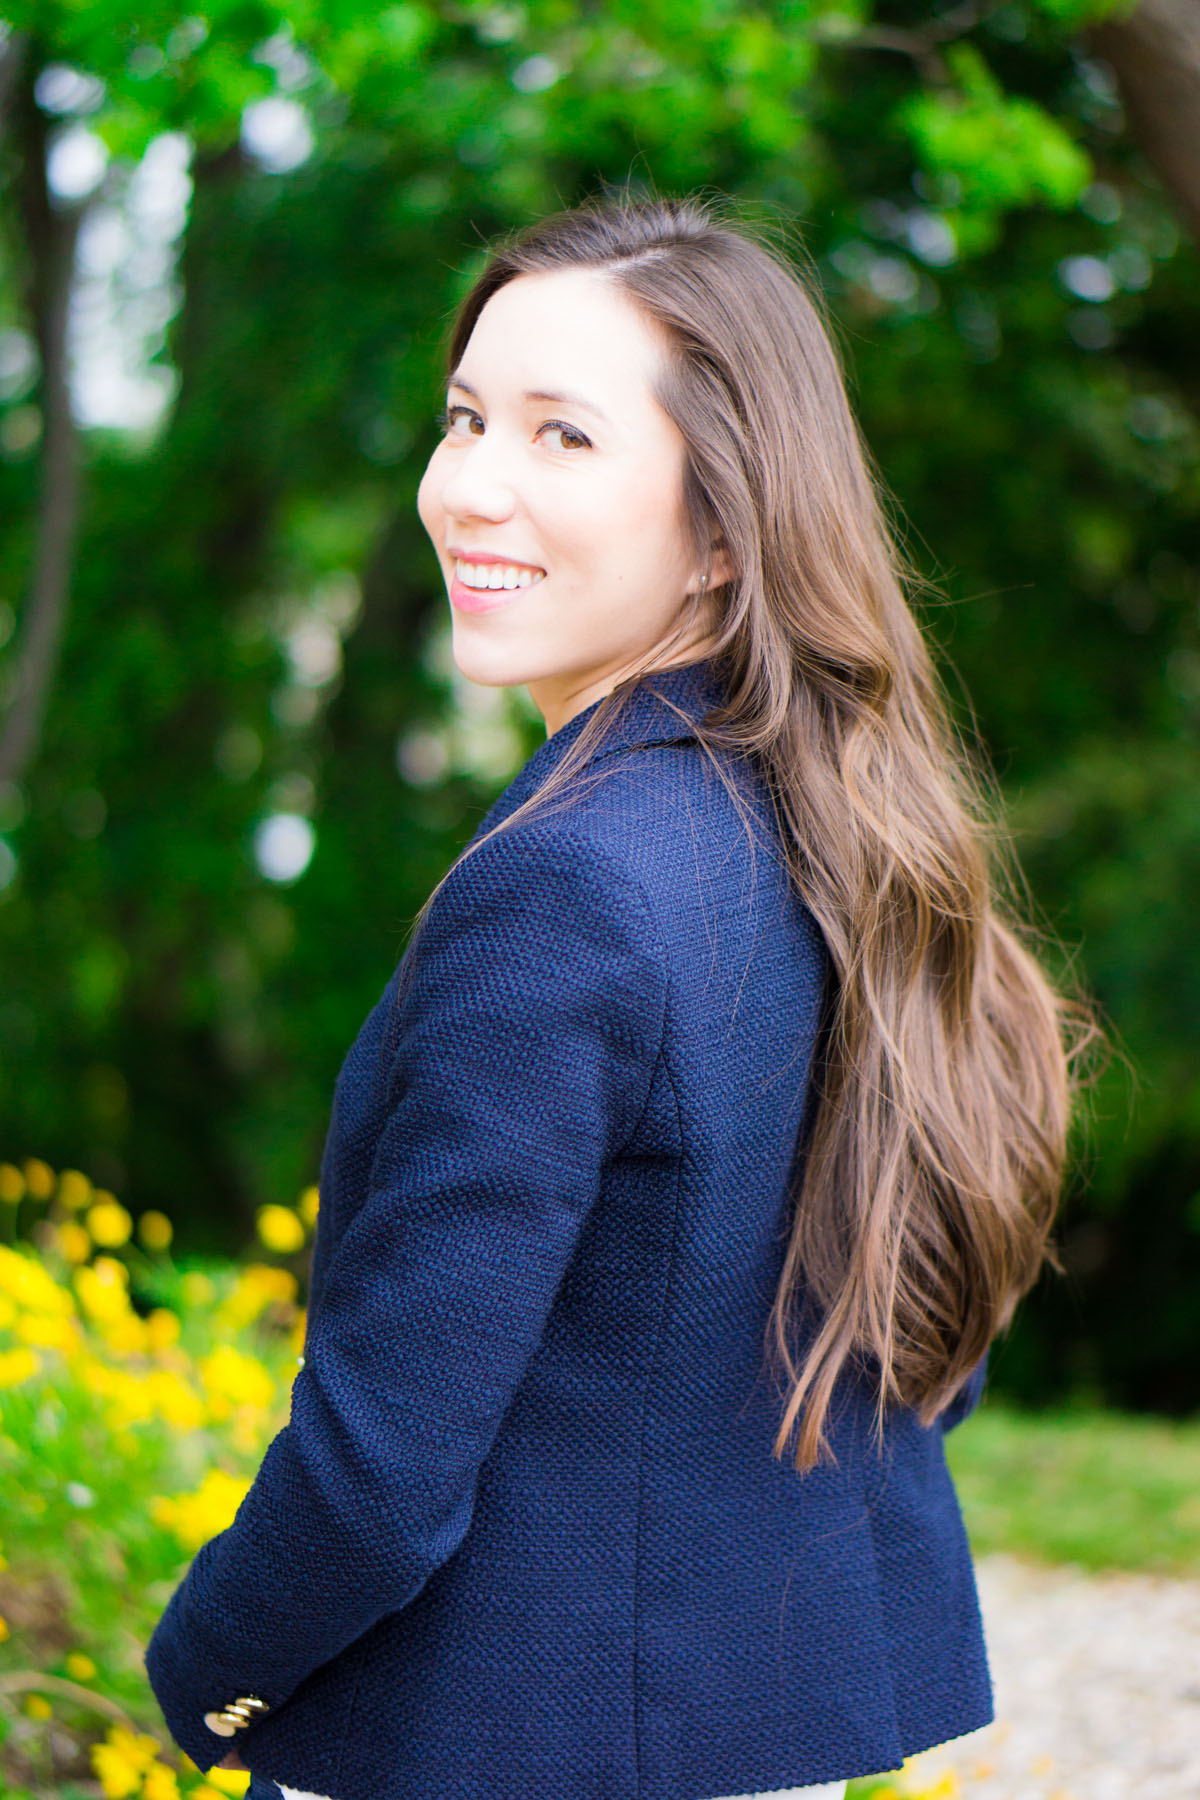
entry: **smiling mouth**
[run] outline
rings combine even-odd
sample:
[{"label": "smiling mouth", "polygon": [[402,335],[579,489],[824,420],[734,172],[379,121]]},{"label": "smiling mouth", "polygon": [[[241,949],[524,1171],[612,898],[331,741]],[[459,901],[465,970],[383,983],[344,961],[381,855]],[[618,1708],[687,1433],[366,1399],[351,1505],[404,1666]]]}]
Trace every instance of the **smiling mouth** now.
[{"label": "smiling mouth", "polygon": [[526,565],[510,565],[494,563],[475,564],[463,559],[455,559],[455,577],[464,587],[478,591],[513,590],[534,585],[545,577],[545,571]]}]

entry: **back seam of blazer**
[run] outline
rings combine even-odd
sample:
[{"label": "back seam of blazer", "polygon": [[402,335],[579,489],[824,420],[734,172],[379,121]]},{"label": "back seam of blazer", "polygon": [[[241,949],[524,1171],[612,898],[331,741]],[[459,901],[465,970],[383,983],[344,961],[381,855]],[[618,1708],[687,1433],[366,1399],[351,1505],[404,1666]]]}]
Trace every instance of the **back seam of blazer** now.
[{"label": "back seam of blazer", "polygon": [[[353,1733],[353,1726],[366,1660],[365,1634],[359,1641],[357,1665],[355,1669],[349,1705],[343,1721],[342,1736],[335,1765],[335,1776],[332,1787],[336,1795],[342,1794],[341,1778],[347,1750]],[[243,1800],[250,1800],[247,1793]]]},{"label": "back seam of blazer", "polygon": [[891,1728],[902,1745],[904,1740],[897,1703],[897,1674],[892,1655],[892,1647],[887,1630],[887,1616],[881,1579],[881,1566],[875,1527],[874,1506],[883,1485],[882,1479],[873,1499],[868,1492],[869,1457],[865,1465],[860,1462],[856,1470],[856,1475],[863,1498],[871,1550],[869,1566],[881,1638],[887,1661],[887,1691],[891,1701]]}]

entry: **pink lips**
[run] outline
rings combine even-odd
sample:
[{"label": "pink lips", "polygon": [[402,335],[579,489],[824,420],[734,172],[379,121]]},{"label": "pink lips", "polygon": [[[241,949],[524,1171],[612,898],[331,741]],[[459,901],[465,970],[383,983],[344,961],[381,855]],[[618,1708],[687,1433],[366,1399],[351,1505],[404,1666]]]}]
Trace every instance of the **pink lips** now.
[{"label": "pink lips", "polygon": [[449,590],[449,597],[452,605],[463,611],[479,613],[495,610],[511,602],[527,591],[527,588],[480,590],[468,588],[454,575]]},{"label": "pink lips", "polygon": [[[452,605],[463,611],[479,613],[495,610],[509,603],[527,590],[527,588],[478,590],[467,587],[454,575],[449,588],[449,595]],[[467,553],[451,546],[449,553],[457,559],[476,564],[507,564],[512,560],[496,553],[480,552]],[[532,566],[516,563],[517,567]]]}]

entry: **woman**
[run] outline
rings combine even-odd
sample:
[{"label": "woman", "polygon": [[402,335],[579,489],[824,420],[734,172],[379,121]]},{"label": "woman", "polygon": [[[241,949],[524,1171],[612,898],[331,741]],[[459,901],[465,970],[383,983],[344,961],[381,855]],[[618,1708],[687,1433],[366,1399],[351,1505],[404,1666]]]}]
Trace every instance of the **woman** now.
[{"label": "woman", "polygon": [[146,1666],[173,1734],[199,1765],[252,1769],[251,1796],[384,1800],[696,1800],[750,1794],[842,1796],[847,1783],[991,1721],[992,1696],[971,1560],[942,1439],[979,1399],[989,1344],[1048,1259],[1081,1047],[1095,1031],[1084,1003],[1055,993],[993,892],[993,826],[954,741],[817,306],[790,266],[701,204],[660,201],[589,206],[539,224],[496,252],[459,310],[443,428],[418,503],[447,582],[456,666],[475,683],[528,687],[549,732],[436,891],[340,1073],[322,1168],[306,1340],[291,1413],[230,1527],[202,1548],[155,1631]]}]

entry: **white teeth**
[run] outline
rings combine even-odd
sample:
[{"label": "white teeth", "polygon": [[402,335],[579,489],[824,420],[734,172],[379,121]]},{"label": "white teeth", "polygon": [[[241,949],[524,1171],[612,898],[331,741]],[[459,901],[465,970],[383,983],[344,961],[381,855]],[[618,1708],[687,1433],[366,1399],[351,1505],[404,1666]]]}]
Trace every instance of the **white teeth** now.
[{"label": "white teeth", "polygon": [[456,562],[457,577],[465,586],[481,590],[525,588],[542,579],[544,572],[526,566],[489,564],[475,565],[461,560]]}]

